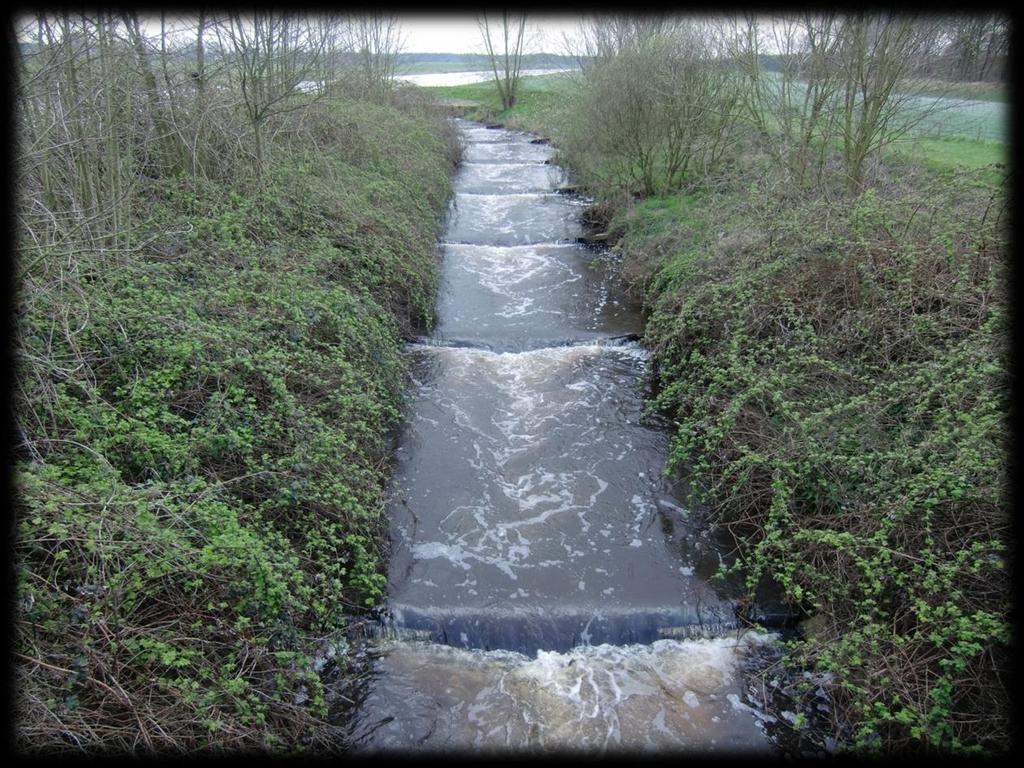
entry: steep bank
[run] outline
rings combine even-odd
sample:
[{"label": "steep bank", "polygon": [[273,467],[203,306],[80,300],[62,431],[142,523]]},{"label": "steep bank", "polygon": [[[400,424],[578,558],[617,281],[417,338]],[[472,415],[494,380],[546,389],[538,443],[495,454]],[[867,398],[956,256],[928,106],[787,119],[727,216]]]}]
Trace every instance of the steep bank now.
[{"label": "steep bank", "polygon": [[449,126],[415,99],[391,106],[331,99],[304,111],[277,145],[259,186],[230,177],[219,180],[143,179],[129,254],[47,252],[19,262],[19,385],[16,402],[24,443],[17,464],[16,736],[22,749],[171,749],[263,747],[291,750],[339,739],[322,721],[327,709],[318,673],[332,655],[343,662],[348,619],[382,597],[383,494],[389,463],[385,436],[399,417],[405,382],[401,340],[432,319],[436,288],[436,242],[458,150]]},{"label": "steep bank", "polygon": [[[835,174],[818,187],[795,185],[761,150],[756,139],[744,137],[739,155],[717,174],[696,178],[680,192],[643,198],[621,193],[600,180],[600,162],[581,141],[560,154],[595,198],[600,230],[609,229],[627,277],[644,301],[656,396],[650,404],[675,422],[673,466],[698,484],[715,522],[735,535],[738,573],[751,589],[772,582],[807,619],[788,659],[794,668],[819,672],[805,692],[810,701],[823,681],[836,711],[810,708],[821,730],[806,732],[810,716],[799,709],[792,727],[820,744],[826,734],[841,745],[862,749],[1004,750],[1009,717],[1007,447],[1009,401],[1006,272],[1007,218],[1004,166],[931,170],[892,157],[862,194],[850,195]],[[589,130],[573,123],[571,108],[550,109],[528,92],[513,111],[488,114],[490,120],[527,126],[555,139]],[[557,100],[571,106],[568,91]]]},{"label": "steep bank", "polygon": [[716,522],[734,534],[741,554],[737,565],[751,591],[770,580],[809,618],[790,658],[791,665],[827,674],[838,715],[817,717],[848,746],[892,750],[924,745],[945,750],[1000,749],[1008,723],[1009,614],[1006,422],[1009,406],[1005,201],[975,173],[921,174],[905,167],[899,180],[834,204],[818,197],[785,196],[780,187],[695,193],[645,201],[612,222],[627,271],[644,294],[648,315],[644,341],[650,346],[658,395],[652,404],[676,423],[671,463],[698,481]]}]

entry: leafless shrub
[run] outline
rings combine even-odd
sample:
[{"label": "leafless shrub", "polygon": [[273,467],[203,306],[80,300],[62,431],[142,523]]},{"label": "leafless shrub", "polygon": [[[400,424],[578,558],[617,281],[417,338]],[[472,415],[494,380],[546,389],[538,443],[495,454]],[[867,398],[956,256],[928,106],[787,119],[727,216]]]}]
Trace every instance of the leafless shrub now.
[{"label": "leafless shrub", "polygon": [[580,105],[580,131],[565,142],[566,151],[602,187],[653,195],[678,189],[694,178],[703,178],[719,165],[734,141],[734,114],[738,97],[734,79],[721,60],[707,26],[688,19],[668,18],[642,23],[627,19],[606,26],[599,17],[586,38],[592,54],[583,70],[584,91]]}]

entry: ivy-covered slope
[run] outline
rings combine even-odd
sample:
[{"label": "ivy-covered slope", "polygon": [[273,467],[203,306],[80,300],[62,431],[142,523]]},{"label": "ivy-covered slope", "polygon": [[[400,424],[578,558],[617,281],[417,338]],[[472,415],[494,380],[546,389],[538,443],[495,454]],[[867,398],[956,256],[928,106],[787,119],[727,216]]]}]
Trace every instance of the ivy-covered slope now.
[{"label": "ivy-covered slope", "polygon": [[388,472],[387,435],[399,416],[405,381],[401,339],[431,320],[436,288],[436,243],[458,147],[450,127],[425,108],[332,101],[306,111],[292,138],[282,140],[259,184],[174,179],[146,180],[131,254],[51,252],[19,264],[19,389],[15,399],[25,447],[17,463],[16,735],[22,748],[292,748],[340,736],[324,726],[325,696],[312,658],[339,650],[347,616],[374,604],[382,595],[382,498]]},{"label": "ivy-covered slope", "polygon": [[627,272],[644,289],[649,316],[646,328],[658,393],[653,404],[675,423],[670,464],[694,478],[716,523],[736,535],[739,568],[751,590],[767,580],[777,583],[816,629],[794,641],[789,663],[823,672],[839,708],[833,731],[846,746],[892,750],[927,747],[953,751],[1004,748],[1008,724],[1009,614],[1007,481],[1009,391],[1005,197],[980,171],[926,173],[903,167],[900,176],[852,198],[826,199],[764,182],[646,200],[613,223]]}]

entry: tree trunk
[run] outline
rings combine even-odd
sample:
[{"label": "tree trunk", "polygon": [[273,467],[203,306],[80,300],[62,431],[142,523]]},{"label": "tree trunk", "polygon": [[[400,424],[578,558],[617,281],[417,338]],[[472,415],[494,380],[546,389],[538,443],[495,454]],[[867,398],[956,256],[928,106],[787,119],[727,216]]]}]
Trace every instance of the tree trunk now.
[{"label": "tree trunk", "polygon": [[149,105],[152,123],[155,131],[157,144],[160,148],[160,155],[171,174],[178,170],[179,160],[174,134],[163,110],[155,76],[152,70],[139,27],[137,15],[133,12],[123,12],[122,16],[128,29],[135,52]]}]

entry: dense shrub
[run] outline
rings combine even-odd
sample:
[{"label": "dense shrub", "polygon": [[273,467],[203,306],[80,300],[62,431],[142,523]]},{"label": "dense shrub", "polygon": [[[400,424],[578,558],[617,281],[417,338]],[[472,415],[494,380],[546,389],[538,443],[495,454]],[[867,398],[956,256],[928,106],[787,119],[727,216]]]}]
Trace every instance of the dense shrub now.
[{"label": "dense shrub", "polygon": [[577,114],[570,128],[563,130],[562,145],[571,163],[586,182],[598,188],[647,195],[669,193],[714,172],[732,145],[737,128],[738,81],[726,65],[711,63],[716,55],[705,28],[692,21],[664,22],[657,30],[630,35],[612,55],[595,55],[584,67],[575,104]]},{"label": "dense shrub", "polygon": [[[659,391],[653,405],[667,413],[675,423],[670,463],[695,475],[715,520],[735,534],[739,557],[735,564],[751,590],[769,578],[821,628],[794,644],[790,662],[831,674],[850,746],[896,749],[915,744],[946,750],[1005,748],[1008,729],[1008,519],[1006,508],[1008,407],[1005,203],[1001,193],[967,172],[935,177],[905,176],[905,183],[830,202],[818,195],[776,203],[767,184],[753,184],[747,191],[699,195],[668,208],[651,200],[619,221],[627,263],[644,254],[649,321],[647,328]],[[651,247],[659,242],[665,251],[651,270]]]},{"label": "dense shrub", "polygon": [[405,381],[401,339],[431,320],[436,284],[436,238],[447,201],[455,141],[421,104],[392,107],[333,101],[308,108],[278,143],[258,186],[185,177],[150,180],[140,196],[130,254],[45,252],[20,263],[18,417],[24,440],[18,465],[16,665],[19,743],[25,749],[253,747],[287,749],[344,737],[325,724],[327,704],[318,672],[332,655],[344,666],[345,630],[350,616],[376,603],[383,595],[381,547],[387,533],[381,515],[389,432],[399,416]]}]

